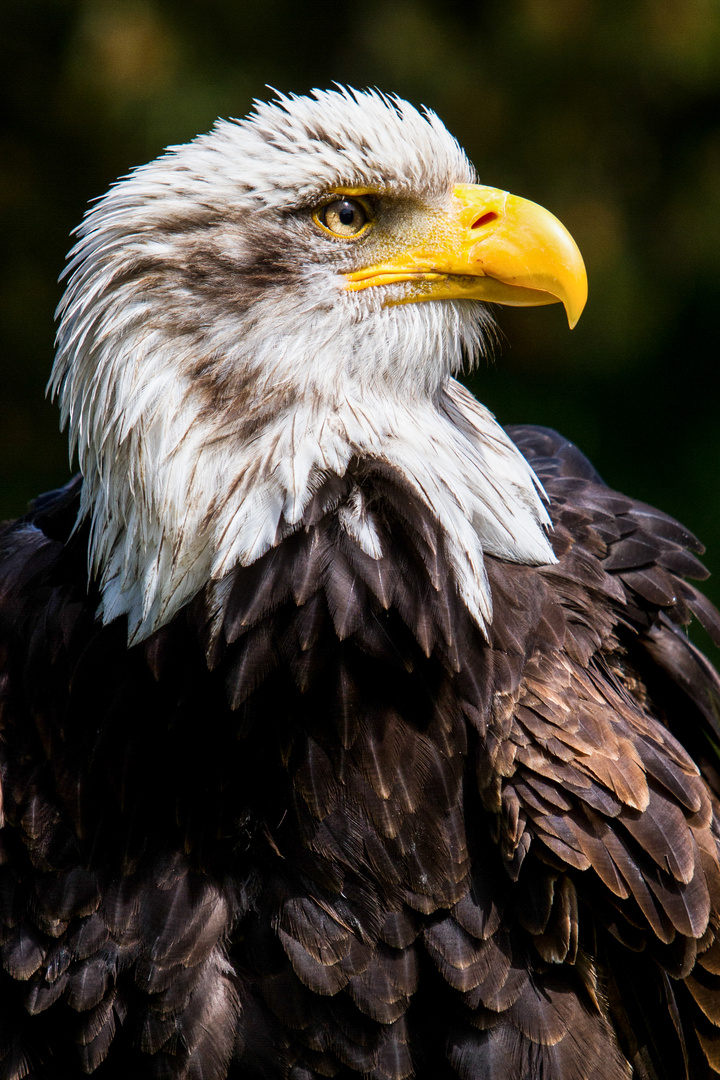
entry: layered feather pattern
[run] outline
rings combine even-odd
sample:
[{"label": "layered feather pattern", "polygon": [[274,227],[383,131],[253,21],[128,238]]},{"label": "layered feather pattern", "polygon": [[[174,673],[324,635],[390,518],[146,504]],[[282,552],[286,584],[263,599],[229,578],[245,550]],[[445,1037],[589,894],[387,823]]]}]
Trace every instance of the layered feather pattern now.
[{"label": "layered feather pattern", "polygon": [[84,585],[85,534],[72,531],[79,485],[39,500],[29,517],[2,533],[3,862],[0,871],[2,994],[0,1076],[57,1079],[78,1075],[215,1078],[520,1080],[544,1076],[567,1080],[699,1080],[720,1074],[720,874],[716,767],[718,678],[680,629],[693,612],[718,636],[719,618],[682,575],[702,575],[695,540],[671,519],[607,489],[575,448],[543,428],[510,432],[548,492],[557,563],[533,568],[486,557],[494,614],[486,638],[456,589],[443,525],[396,468],[368,457],[319,484],[298,528],[257,560],[209,585],[167,625],[128,651],[123,619],[101,626]]}]

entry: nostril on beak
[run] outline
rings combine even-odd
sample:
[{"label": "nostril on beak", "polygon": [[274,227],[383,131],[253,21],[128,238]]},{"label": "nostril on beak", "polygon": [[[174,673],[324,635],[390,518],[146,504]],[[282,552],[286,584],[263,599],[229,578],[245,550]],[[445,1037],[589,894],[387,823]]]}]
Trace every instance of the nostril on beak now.
[{"label": "nostril on beak", "polygon": [[480,228],[496,220],[499,216],[497,212],[493,211],[488,211],[480,216],[472,225],[470,229],[474,230]]}]

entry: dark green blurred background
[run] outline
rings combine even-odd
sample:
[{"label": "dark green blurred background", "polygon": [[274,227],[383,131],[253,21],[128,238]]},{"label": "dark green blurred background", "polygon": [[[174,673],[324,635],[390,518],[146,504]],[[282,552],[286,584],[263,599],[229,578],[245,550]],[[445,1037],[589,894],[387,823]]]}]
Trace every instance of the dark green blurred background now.
[{"label": "dark green blurred background", "polygon": [[360,4],[255,0],[3,0],[0,18],[5,123],[0,142],[0,201],[3,217],[0,384],[0,517],[18,515],[35,493],[64,481],[68,473],[64,436],[58,435],[55,408],[42,400],[53,352],[53,311],[61,292],[56,282],[69,241],[89,199],[102,193],[115,176],[210,127],[216,116],[243,116],[255,96],[267,97],[266,85],[301,92],[336,81],[392,91],[435,109],[468,150],[484,181],[543,203],[566,223],[584,253],[590,280],[590,303],[577,329],[569,334],[559,307],[497,312],[504,342],[496,362],[471,378],[473,390],[506,422],[528,421],[555,426],[582,446],[609,483],[676,514],[704,540],[715,575],[707,590],[720,602],[720,421],[717,370],[720,287],[720,6],[716,0],[423,0],[367,0]]}]

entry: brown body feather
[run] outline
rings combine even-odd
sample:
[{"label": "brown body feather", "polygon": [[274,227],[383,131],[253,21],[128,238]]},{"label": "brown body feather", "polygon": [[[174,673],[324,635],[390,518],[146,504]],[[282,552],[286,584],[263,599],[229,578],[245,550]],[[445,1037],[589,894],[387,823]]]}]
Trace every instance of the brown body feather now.
[{"label": "brown body feather", "polygon": [[[694,539],[670,518],[608,490],[576,448],[543,428],[512,432],[550,495],[558,565],[536,568],[487,559],[495,612],[487,644],[458,599],[438,523],[391,469],[365,460],[319,489],[302,528],[256,562],[201,594],[147,641],[127,650],[123,619],[102,628],[94,616],[98,597],[85,589],[86,535],[73,534],[79,484],[39,500],[29,517],[0,533],[0,692],[5,820],[0,871],[0,1079],[62,1080],[78,1076],[277,1080],[368,1076],[376,1080],[590,1080],[709,1080],[720,1073],[720,898],[717,736],[720,680],[679,629],[694,612],[718,636],[719,617],[681,575],[703,576]],[[385,556],[373,560],[337,525],[337,511],[358,485],[374,509]]]}]

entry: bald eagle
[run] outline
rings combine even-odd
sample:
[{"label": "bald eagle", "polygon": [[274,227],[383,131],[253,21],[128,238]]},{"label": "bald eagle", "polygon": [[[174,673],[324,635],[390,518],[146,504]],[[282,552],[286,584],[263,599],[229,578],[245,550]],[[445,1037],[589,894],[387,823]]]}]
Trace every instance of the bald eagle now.
[{"label": "bald eagle", "polygon": [[587,294],[582,258],[562,224],[540,207],[478,183],[466,156],[435,115],[374,92],[335,90],[279,99],[165,154],[117,183],[86,216],[70,259],[51,384],[81,475],[0,532],[0,705],[4,826],[0,834],[0,1080],[120,1080],[353,1080],[707,1080],[720,1074],[719,678],[681,630],[693,613],[719,638],[720,618],[684,576],[703,577],[697,540],[665,514],[609,490],[576,447],[546,428],[503,428],[454,378],[483,348],[491,328],[484,303],[531,305],[561,301],[574,324]]}]

